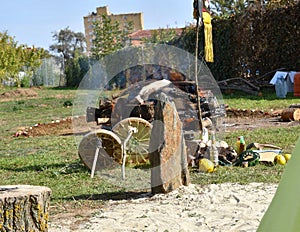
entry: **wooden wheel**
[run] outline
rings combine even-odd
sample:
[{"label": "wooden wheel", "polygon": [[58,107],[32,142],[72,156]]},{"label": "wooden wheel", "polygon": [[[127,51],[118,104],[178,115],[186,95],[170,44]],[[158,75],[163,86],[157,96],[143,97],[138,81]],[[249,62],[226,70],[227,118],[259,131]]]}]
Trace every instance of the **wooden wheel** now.
[{"label": "wooden wheel", "polygon": [[122,148],[121,141],[119,137],[111,131],[103,129],[98,129],[100,130],[93,131],[84,136],[79,145],[79,156],[80,158],[87,168],[92,169],[94,159],[96,150],[98,145],[101,144],[98,154],[98,157],[95,170],[101,170],[101,169],[114,166],[116,162],[120,164],[122,163],[122,152],[123,154]]},{"label": "wooden wheel", "polygon": [[126,151],[128,158],[128,162],[136,164],[148,162],[147,161],[149,158],[149,145],[152,126],[149,122],[141,118],[135,117],[129,117],[117,123],[112,129],[114,133],[116,133],[123,143],[128,136],[130,128],[136,128],[138,132],[133,133],[126,146]]}]

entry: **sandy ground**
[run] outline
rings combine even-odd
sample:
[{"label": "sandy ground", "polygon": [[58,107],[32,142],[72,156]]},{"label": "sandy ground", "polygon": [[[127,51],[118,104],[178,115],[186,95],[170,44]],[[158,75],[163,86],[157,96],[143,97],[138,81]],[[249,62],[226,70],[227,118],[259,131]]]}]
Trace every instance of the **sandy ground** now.
[{"label": "sandy ground", "polygon": [[72,231],[91,232],[102,231],[106,232],[115,231],[158,231],[167,232],[207,231],[256,231],[260,221],[267,209],[277,189],[277,184],[272,184],[252,183],[247,185],[243,185],[226,183],[218,185],[214,184],[206,186],[191,185],[182,187],[168,194],[159,194],[153,195],[145,193],[134,199],[120,200],[111,200],[107,201],[103,208],[94,211],[86,218],[76,217],[65,219],[59,215],[52,219],[49,225],[49,232],[65,232]]}]

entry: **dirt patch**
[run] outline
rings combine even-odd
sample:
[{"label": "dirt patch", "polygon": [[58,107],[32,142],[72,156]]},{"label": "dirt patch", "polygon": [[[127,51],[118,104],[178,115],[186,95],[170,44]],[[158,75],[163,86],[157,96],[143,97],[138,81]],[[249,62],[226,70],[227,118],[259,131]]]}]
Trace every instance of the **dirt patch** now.
[{"label": "dirt patch", "polygon": [[71,117],[66,119],[54,121],[50,123],[46,124],[37,124],[32,127],[31,126],[28,130],[29,136],[35,136],[54,135],[62,135],[71,133],[73,129],[72,126],[72,121]]},{"label": "dirt patch", "polygon": [[225,123],[226,132],[229,132],[239,130],[253,130],[263,128],[287,127],[299,125],[300,121],[296,121],[284,122],[280,120],[280,117],[276,117],[267,116],[263,117],[227,117],[225,121],[226,125]]},{"label": "dirt patch", "polygon": [[294,126],[299,125],[299,121],[290,121],[286,122],[282,121],[281,116],[282,110],[272,110],[269,112],[261,110],[238,109],[234,108],[227,108],[226,113],[225,124],[226,132],[229,132],[239,130],[252,130],[261,128],[282,127]]},{"label": "dirt patch", "polygon": [[[94,123],[87,123],[85,115],[78,117],[69,117],[65,119],[53,121],[45,124],[40,124],[32,125],[31,127],[21,128],[16,132],[15,136],[32,136],[59,135],[71,135],[81,133],[87,133],[91,128],[96,129],[97,125]],[[282,127],[286,127],[299,125],[299,121],[284,122],[280,120],[280,116],[273,116],[265,112],[263,113],[259,111],[250,113],[249,111],[238,111],[238,113],[230,114],[232,115],[225,118],[225,131],[230,132],[238,130],[252,130],[261,128]],[[74,124],[76,128],[74,130]]]},{"label": "dirt patch", "polygon": [[[90,129],[94,127],[94,125],[90,123],[91,124],[87,124],[85,116],[80,116],[82,117],[69,117],[65,118],[65,119],[52,121],[48,123],[40,124],[36,124],[29,127],[19,127],[14,135],[16,137],[22,136],[31,137],[42,136],[51,135],[64,136],[77,134],[81,133],[85,133]],[[76,129],[74,129],[74,120],[76,125]]]},{"label": "dirt patch", "polygon": [[0,97],[2,99],[6,99],[20,97],[37,97],[38,95],[38,93],[32,89],[30,88],[18,88],[18,89],[7,91],[1,94]]},{"label": "dirt patch", "polygon": [[38,97],[38,93],[33,89],[35,88],[18,88],[20,89],[10,90],[5,92],[1,94],[0,95],[0,102],[6,102],[14,100],[22,99],[26,98],[27,99],[34,98]]}]

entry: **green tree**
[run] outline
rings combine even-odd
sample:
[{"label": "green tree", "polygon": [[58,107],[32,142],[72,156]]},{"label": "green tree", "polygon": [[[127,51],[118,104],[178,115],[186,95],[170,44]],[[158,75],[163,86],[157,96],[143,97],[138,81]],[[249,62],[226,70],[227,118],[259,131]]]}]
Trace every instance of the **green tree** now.
[{"label": "green tree", "polygon": [[280,7],[296,4],[299,0],[211,0],[210,3],[210,10],[215,16],[219,16],[223,18],[228,17],[231,15],[237,14],[242,12],[249,7],[252,8],[259,10],[270,8],[274,9]]},{"label": "green tree", "polygon": [[296,0],[272,0],[268,1],[264,1],[267,8],[275,9],[276,8],[285,6],[294,5],[298,3],[300,1]]},{"label": "green tree", "polygon": [[211,0],[211,2],[210,9],[213,14],[222,17],[228,17],[231,15],[236,14],[241,12],[245,9],[248,4],[249,1],[247,0]]},{"label": "green tree", "polygon": [[13,78],[17,75],[20,70],[18,70],[16,52],[17,42],[13,40],[15,39],[13,37],[9,36],[7,32],[3,32],[5,33],[0,33],[0,47],[1,45],[0,54],[0,80],[2,85],[2,82],[9,79],[10,77]]},{"label": "green tree", "polygon": [[96,59],[99,59],[118,50],[123,48],[128,45],[130,40],[128,35],[132,32],[133,26],[133,22],[127,22],[122,29],[118,21],[112,21],[111,18],[105,15],[101,15],[101,20],[97,20],[93,22],[93,27],[94,27],[93,31],[94,35],[92,52],[92,56]]},{"label": "green tree", "polygon": [[90,68],[92,64],[92,61],[86,56],[80,56],[77,54],[75,54],[75,58],[69,61],[69,65],[66,67],[65,72],[67,78],[66,79],[67,83],[65,84],[70,87],[78,87],[81,81],[86,74]]},{"label": "green tree", "polygon": [[78,61],[81,57],[85,57],[84,51],[85,53],[86,40],[84,34],[80,32],[75,32],[71,30],[67,26],[67,28],[61,30],[53,34],[53,39],[57,42],[50,46],[50,50],[62,55],[64,64],[66,81],[68,86],[75,86],[81,81],[77,82],[82,78],[80,75],[80,66],[78,65]]},{"label": "green tree", "polygon": [[67,28],[63,29],[58,32],[54,32],[53,35],[53,39],[57,42],[50,46],[50,51],[53,51],[63,55],[63,57],[65,61],[67,64],[69,60],[75,58],[76,53],[81,54],[79,55],[84,54],[85,50],[85,44],[86,42],[84,34],[80,32],[75,32],[71,30],[70,30],[68,26]]},{"label": "green tree", "polygon": [[159,28],[161,29],[153,30],[151,33],[151,37],[149,38],[144,38],[143,41],[145,43],[167,43],[175,39],[177,36],[176,30],[172,28]]},{"label": "green tree", "polygon": [[29,78],[29,83],[34,70],[39,67],[43,58],[47,56],[47,52],[41,48],[29,47],[26,45],[18,45],[18,42],[11,36],[9,36],[7,32],[3,32],[5,33],[0,33],[0,84],[6,80],[13,80],[19,88],[21,84],[21,79],[19,75],[22,70],[27,78]]}]

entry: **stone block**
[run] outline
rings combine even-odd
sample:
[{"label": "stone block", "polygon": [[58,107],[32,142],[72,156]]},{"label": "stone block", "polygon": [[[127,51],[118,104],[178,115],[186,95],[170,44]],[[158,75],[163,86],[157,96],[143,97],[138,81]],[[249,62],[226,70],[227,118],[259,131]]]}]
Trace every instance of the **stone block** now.
[{"label": "stone block", "polygon": [[157,97],[157,102],[155,109],[153,127],[151,132],[150,147],[151,178],[151,183],[152,193],[164,193],[169,192],[183,185],[188,185],[190,181],[187,160],[186,146],[182,128],[182,124],[180,120],[174,103],[170,101],[165,93],[160,93]]}]

